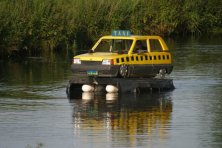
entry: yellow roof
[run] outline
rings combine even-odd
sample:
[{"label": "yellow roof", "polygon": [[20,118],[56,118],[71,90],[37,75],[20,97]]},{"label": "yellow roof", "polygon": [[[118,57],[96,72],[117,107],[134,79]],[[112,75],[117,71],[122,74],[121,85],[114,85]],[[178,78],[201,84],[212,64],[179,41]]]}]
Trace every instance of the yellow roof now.
[{"label": "yellow roof", "polygon": [[[163,51],[167,51],[169,50],[163,39],[159,36],[152,36],[154,35],[146,36],[133,35],[127,36],[113,36],[109,35],[111,36],[104,36],[99,39],[93,47],[92,50],[93,50],[97,47],[101,40],[106,39],[125,39],[134,40],[134,42],[132,46],[131,47],[132,49],[135,45],[135,41],[138,40],[144,40],[155,39],[159,40],[161,45],[162,45],[163,49]],[[131,49],[130,49],[131,51],[133,50]]]},{"label": "yellow roof", "polygon": [[109,35],[111,36],[104,36],[100,38],[103,39],[130,39],[143,40],[152,38],[153,39],[159,39],[162,37],[158,36],[152,36],[154,35],[150,36],[141,36],[137,35],[125,36],[113,36]]}]

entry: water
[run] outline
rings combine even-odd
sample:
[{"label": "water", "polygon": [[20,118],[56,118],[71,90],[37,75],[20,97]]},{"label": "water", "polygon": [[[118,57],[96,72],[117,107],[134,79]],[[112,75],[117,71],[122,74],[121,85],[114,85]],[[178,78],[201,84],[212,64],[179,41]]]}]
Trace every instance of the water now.
[{"label": "water", "polygon": [[83,94],[84,99],[70,100],[66,98],[65,88],[72,75],[70,71],[70,60],[59,59],[53,62],[46,62],[48,59],[36,58],[31,58],[22,63],[6,62],[0,62],[0,148],[22,148],[49,147],[57,148],[64,147],[68,148],[75,147],[94,147],[98,148],[125,147],[137,147],[180,148],[194,147],[197,148],[222,148],[222,48],[222,38],[217,36],[215,37],[194,38],[169,40],[167,42],[173,50],[174,62],[174,70],[171,76],[173,78],[176,89],[170,92],[137,95],[131,94],[126,94],[118,96],[115,94]]}]

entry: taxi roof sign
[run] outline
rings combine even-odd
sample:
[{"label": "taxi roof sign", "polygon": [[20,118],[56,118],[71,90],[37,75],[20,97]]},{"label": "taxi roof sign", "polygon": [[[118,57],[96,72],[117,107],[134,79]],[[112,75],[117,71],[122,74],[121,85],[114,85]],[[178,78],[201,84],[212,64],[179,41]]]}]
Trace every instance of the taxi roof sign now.
[{"label": "taxi roof sign", "polygon": [[131,36],[131,32],[128,30],[113,30],[112,32],[112,36]]}]

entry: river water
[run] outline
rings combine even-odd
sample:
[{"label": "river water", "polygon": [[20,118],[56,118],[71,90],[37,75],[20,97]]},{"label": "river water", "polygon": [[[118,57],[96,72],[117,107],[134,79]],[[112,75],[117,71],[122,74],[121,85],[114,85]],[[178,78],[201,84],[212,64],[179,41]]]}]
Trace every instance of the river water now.
[{"label": "river water", "polygon": [[0,62],[0,148],[35,148],[39,147],[54,148],[89,147],[94,148],[129,147],[188,148],[186,147],[199,148],[222,148],[222,37],[218,36],[207,37],[167,40],[167,44],[173,49],[172,51],[174,59],[174,70],[170,77],[174,79],[175,90],[168,92],[140,94],[141,95],[129,94],[123,94],[118,96],[115,94],[82,94],[83,99],[68,100],[66,96],[65,90],[68,80],[72,78],[72,74],[70,70],[70,59],[57,59],[49,62],[46,58],[30,58],[22,62]]}]

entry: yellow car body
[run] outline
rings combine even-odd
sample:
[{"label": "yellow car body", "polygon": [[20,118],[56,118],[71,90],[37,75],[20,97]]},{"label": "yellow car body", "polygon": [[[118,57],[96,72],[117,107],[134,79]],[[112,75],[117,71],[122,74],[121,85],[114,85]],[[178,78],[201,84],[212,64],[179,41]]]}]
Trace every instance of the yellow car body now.
[{"label": "yellow car body", "polygon": [[170,74],[173,68],[172,63],[172,57],[166,44],[163,39],[159,36],[137,36],[121,32],[119,34],[117,30],[116,34],[108,36],[104,36],[99,39],[88,53],[83,54],[74,56],[73,61],[71,68],[75,75],[83,76],[106,77],[154,77],[158,74]]}]

